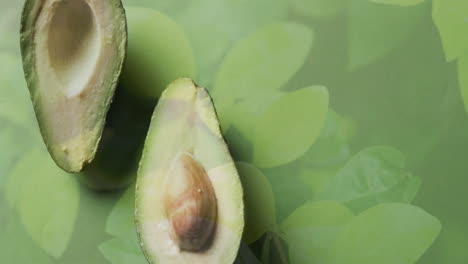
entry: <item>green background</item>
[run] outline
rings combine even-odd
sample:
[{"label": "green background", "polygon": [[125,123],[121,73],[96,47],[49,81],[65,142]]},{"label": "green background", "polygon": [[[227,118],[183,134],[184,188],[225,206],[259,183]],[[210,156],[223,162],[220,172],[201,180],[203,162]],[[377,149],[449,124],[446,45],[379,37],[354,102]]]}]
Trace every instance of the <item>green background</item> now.
[{"label": "green background", "polygon": [[[468,119],[465,109],[468,103],[468,2],[454,0],[124,0],[124,6],[152,8],[167,16],[157,24],[164,32],[165,40],[185,38],[189,44],[183,54],[192,54],[196,70],[189,70],[199,85],[207,88],[213,96],[225,136],[238,167],[245,193],[247,224],[237,263],[354,264],[465,263],[468,258],[468,211],[465,203],[468,199]],[[88,189],[78,182],[77,177],[58,170],[47,153],[37,127],[22,71],[19,50],[19,23],[22,1],[0,0],[0,263],[91,263],[146,263],[138,245],[133,222],[133,187],[115,192],[99,193]],[[174,55],[181,54],[172,43],[146,48],[145,52],[165,55],[164,60],[171,61],[171,47]],[[176,70],[186,66],[183,58],[170,66]],[[151,89],[151,79],[142,89]],[[162,78],[173,78],[170,72]]]}]

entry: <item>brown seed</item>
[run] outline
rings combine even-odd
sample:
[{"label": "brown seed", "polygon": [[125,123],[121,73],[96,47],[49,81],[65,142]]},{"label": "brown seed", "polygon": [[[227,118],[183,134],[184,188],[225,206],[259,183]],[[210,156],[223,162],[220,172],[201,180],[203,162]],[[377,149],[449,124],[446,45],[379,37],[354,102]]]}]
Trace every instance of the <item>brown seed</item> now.
[{"label": "brown seed", "polygon": [[215,193],[209,177],[203,167],[196,161],[192,155],[186,152],[182,152],[177,155],[167,175],[164,202],[166,213],[171,224],[171,231],[170,236],[182,250],[193,251],[198,251],[203,250],[208,243],[214,232],[217,214],[217,203]]}]

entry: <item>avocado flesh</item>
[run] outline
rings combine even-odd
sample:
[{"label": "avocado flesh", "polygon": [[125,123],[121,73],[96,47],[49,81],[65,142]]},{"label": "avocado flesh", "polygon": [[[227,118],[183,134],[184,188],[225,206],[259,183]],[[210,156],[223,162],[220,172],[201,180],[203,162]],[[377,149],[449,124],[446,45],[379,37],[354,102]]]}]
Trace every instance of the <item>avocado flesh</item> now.
[{"label": "avocado flesh", "polygon": [[27,0],[23,9],[21,29],[21,48],[25,76],[43,138],[52,157],[59,167],[69,172],[79,172],[94,158],[104,126],[106,117],[120,74],[126,51],[127,36],[125,14],[120,0],[99,1],[95,0]]},{"label": "avocado flesh", "polygon": [[[145,144],[138,175],[136,189],[136,207],[135,212],[136,224],[142,249],[150,263],[214,263],[218,264],[227,263],[233,263],[237,255],[244,225],[244,211],[242,187],[233,161],[221,133],[213,104],[206,90],[195,85],[191,79],[181,78],[170,84],[163,94],[155,110]],[[208,176],[213,187],[217,201],[217,213],[213,235],[207,246],[203,250],[197,251],[184,250],[170,237],[170,222],[164,208],[165,192],[165,183],[168,179],[171,165],[176,157],[182,153],[189,153],[201,165]]]}]

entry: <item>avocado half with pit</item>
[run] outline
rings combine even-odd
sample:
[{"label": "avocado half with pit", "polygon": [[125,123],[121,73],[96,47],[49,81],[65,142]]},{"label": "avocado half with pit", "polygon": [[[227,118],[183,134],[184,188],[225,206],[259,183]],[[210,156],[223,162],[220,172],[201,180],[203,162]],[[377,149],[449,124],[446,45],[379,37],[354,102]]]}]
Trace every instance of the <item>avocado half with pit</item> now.
[{"label": "avocado half with pit", "polygon": [[163,94],[155,110],[145,144],[138,175],[136,188],[135,213],[137,230],[143,251],[150,263],[178,263],[202,264],[211,263],[216,264],[233,263],[237,255],[244,226],[244,214],[243,193],[240,180],[234,163],[221,133],[214,107],[210,97],[205,89],[197,86],[189,78],[181,78],[170,84]]},{"label": "avocado half with pit", "polygon": [[21,48],[24,72],[42,135],[51,155],[59,167],[70,172],[78,172],[94,158],[105,123],[106,116],[118,82],[126,52],[127,38],[127,28],[125,14],[120,0],[27,0],[23,10],[21,25]]}]

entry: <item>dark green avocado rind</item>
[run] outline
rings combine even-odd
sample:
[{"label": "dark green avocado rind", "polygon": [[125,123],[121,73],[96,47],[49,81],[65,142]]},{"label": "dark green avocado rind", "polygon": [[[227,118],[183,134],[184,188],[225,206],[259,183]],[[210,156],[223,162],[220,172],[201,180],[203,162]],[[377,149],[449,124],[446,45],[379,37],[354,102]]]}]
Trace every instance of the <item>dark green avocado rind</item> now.
[{"label": "dark green avocado rind", "polygon": [[125,12],[121,0],[107,0],[112,6],[112,10],[114,10],[114,14],[113,18],[116,24],[120,24],[117,28],[122,31],[112,36],[115,43],[119,43],[117,46],[117,52],[119,55],[117,59],[117,68],[113,71],[112,76],[106,84],[108,86],[105,93],[102,97],[103,99],[101,107],[102,110],[97,112],[94,119],[89,121],[89,126],[98,126],[98,136],[94,139],[93,148],[88,151],[87,159],[77,162],[70,161],[66,156],[52,148],[51,144],[48,140],[49,136],[43,122],[43,114],[40,108],[40,104],[41,96],[37,87],[38,76],[35,67],[36,63],[35,52],[35,23],[41,11],[45,0],[26,0],[23,9],[21,17],[20,38],[20,45],[25,77],[40,130],[46,146],[51,156],[57,165],[64,170],[72,173],[82,171],[85,166],[92,162],[96,154],[105,124],[106,116],[111,104],[119,80],[126,55],[128,34],[127,31],[127,25]]}]

